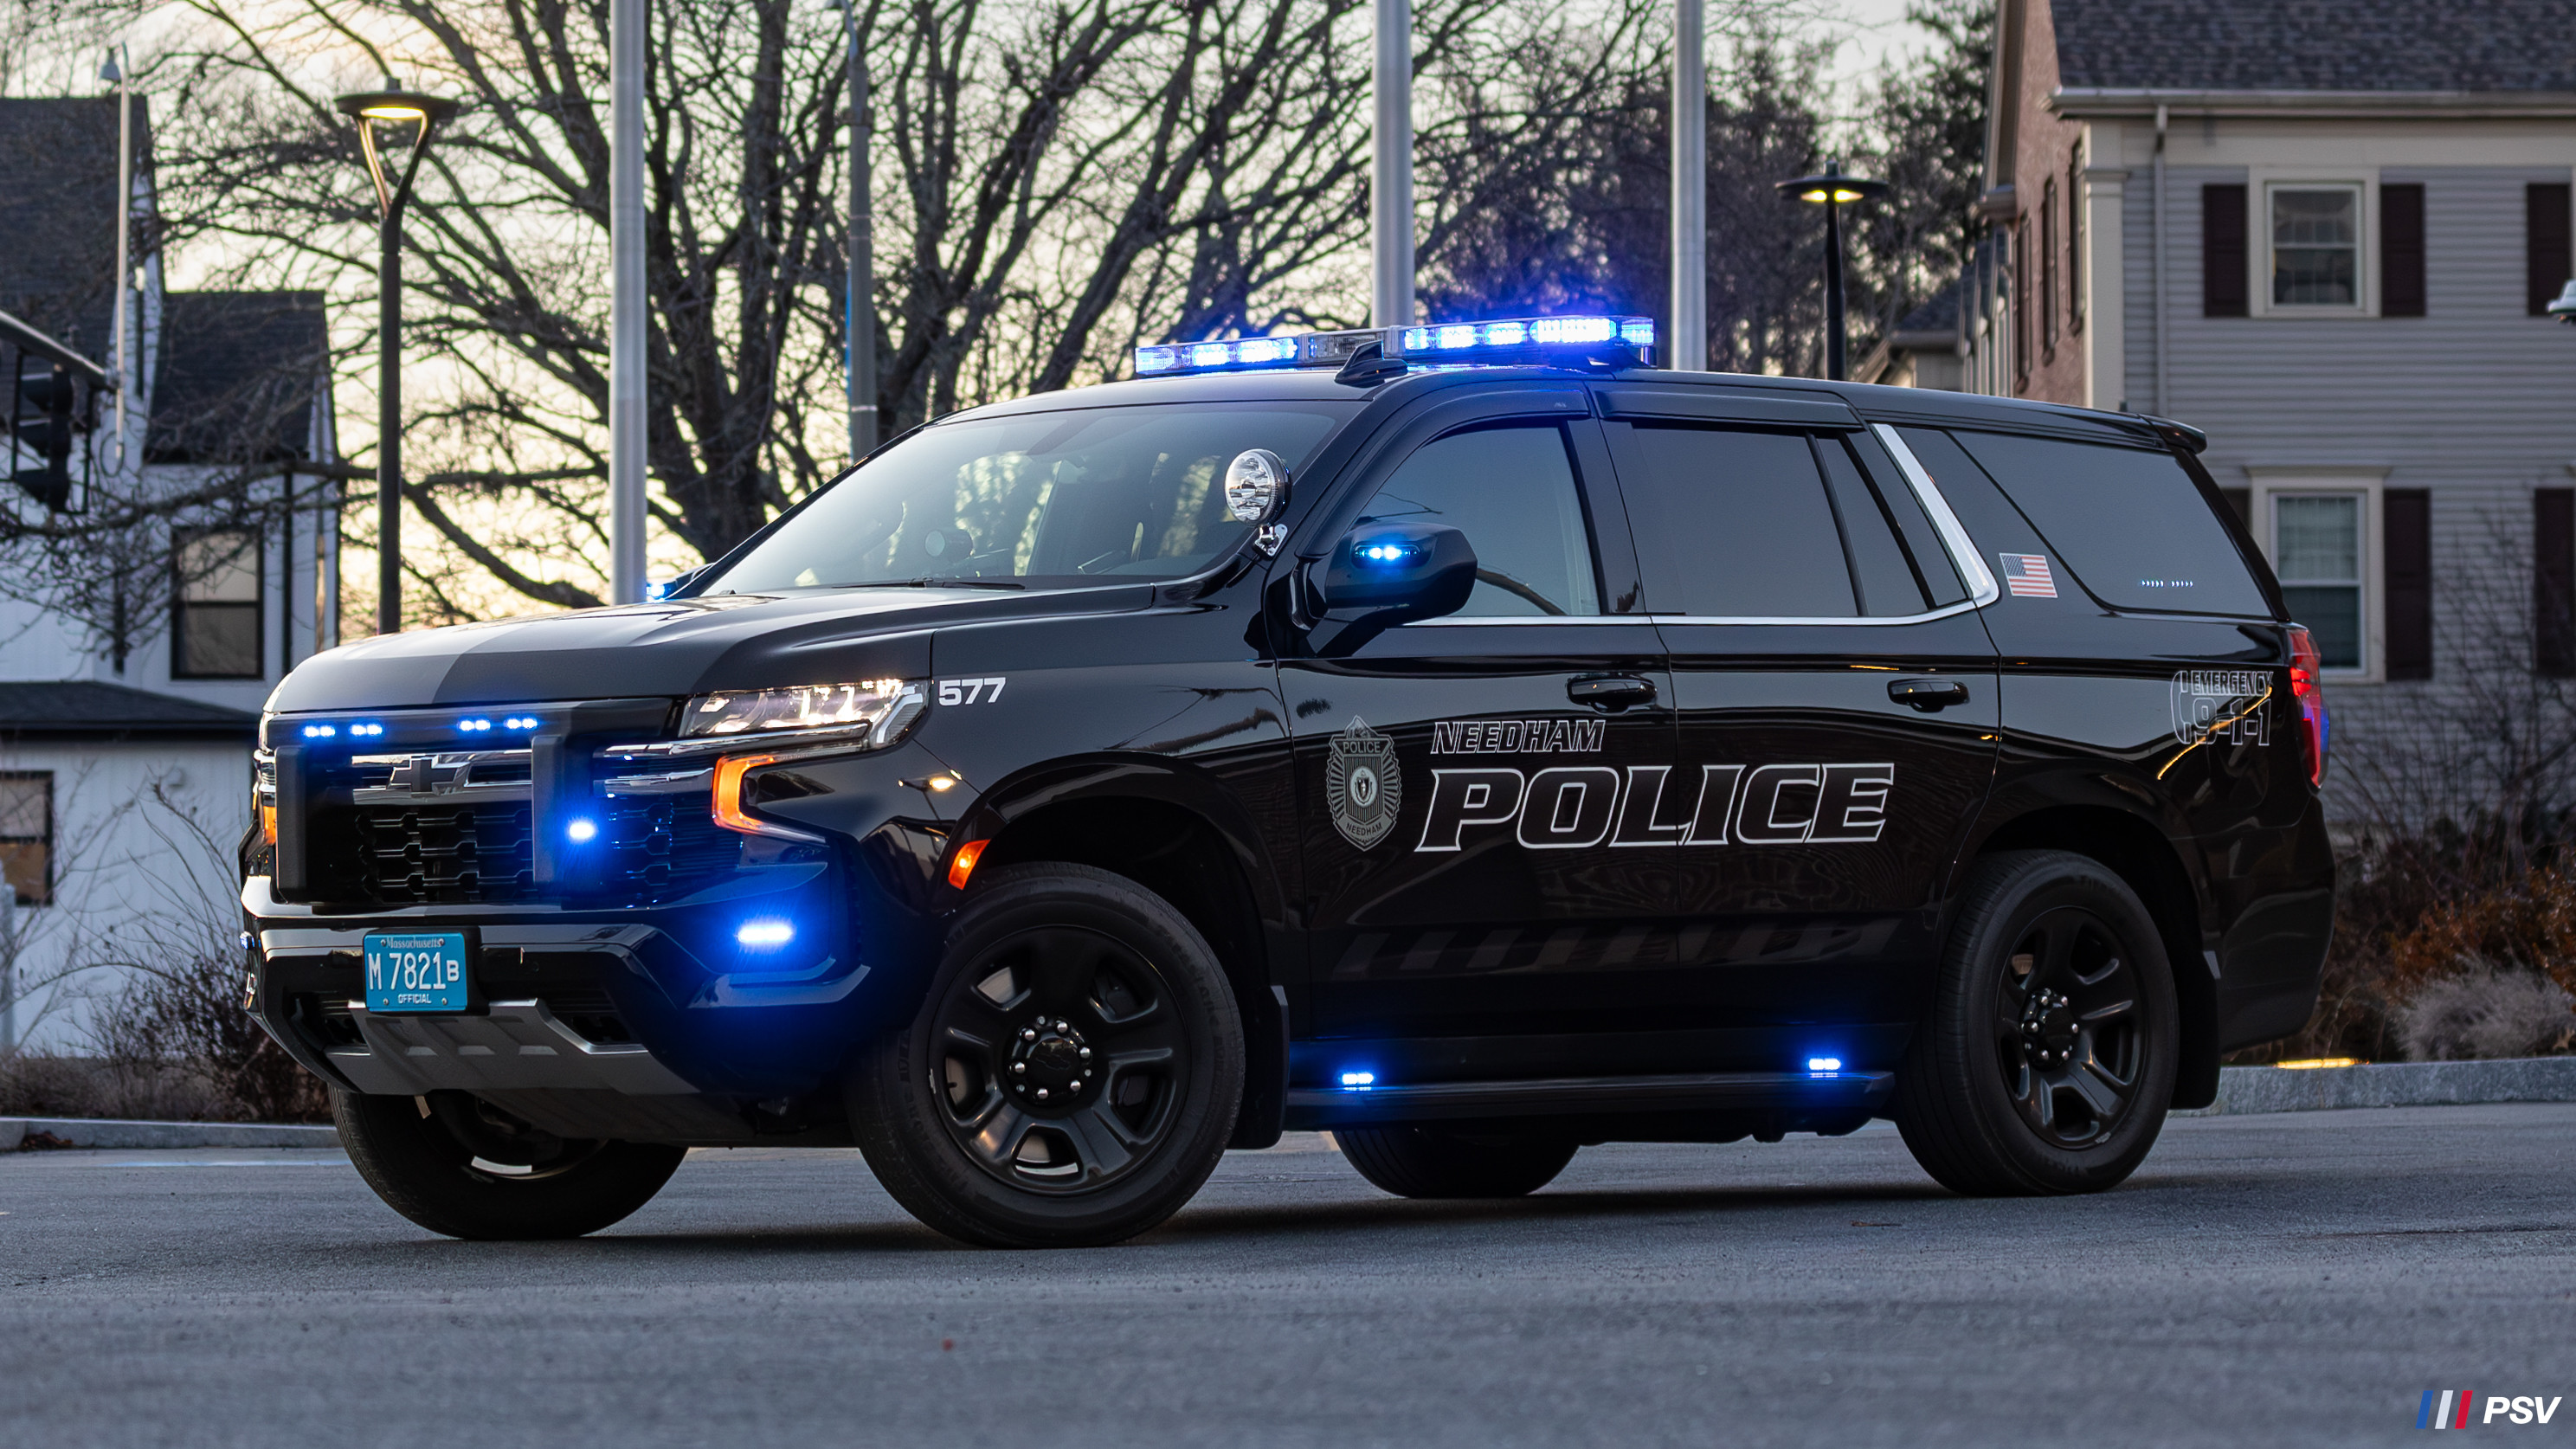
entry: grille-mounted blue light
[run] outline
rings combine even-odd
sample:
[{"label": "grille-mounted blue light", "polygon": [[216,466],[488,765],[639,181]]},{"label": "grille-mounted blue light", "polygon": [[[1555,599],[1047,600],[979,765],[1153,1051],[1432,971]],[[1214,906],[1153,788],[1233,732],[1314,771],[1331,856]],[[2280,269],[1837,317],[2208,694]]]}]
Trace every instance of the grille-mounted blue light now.
[{"label": "grille-mounted blue light", "polygon": [[1842,1061],[1838,1057],[1820,1056],[1807,1059],[1807,1069],[1812,1073],[1836,1073],[1842,1070]]},{"label": "grille-mounted blue light", "polygon": [[1387,358],[1438,364],[1570,364],[1629,366],[1652,363],[1653,320],[1640,316],[1581,316],[1513,319],[1142,346],[1135,350],[1135,372],[1138,377],[1303,366],[1339,366],[1366,344],[1375,343]]},{"label": "grille-mounted blue light", "polygon": [[486,717],[474,717],[460,720],[457,726],[460,732],[469,733],[489,732],[493,727],[493,721]]},{"label": "grille-mounted blue light", "polygon": [[502,721],[502,727],[507,730],[514,731],[534,730],[541,722],[537,717],[514,716],[506,718]]},{"label": "grille-mounted blue light", "polygon": [[599,832],[599,827],[595,821],[586,817],[576,817],[567,823],[565,830],[566,838],[574,843],[586,843],[596,838]]},{"label": "grille-mounted blue light", "polygon": [[1376,1079],[1373,1071],[1361,1070],[1340,1072],[1339,1081],[1343,1088],[1351,1090],[1369,1090],[1375,1085]]},{"label": "grille-mounted blue light", "polygon": [[335,726],[324,724],[302,726],[300,733],[304,739],[324,739],[333,737],[338,733]]},{"label": "grille-mounted blue light", "polygon": [[349,734],[358,737],[381,737],[385,732],[385,725],[375,722],[362,722],[349,725]]}]

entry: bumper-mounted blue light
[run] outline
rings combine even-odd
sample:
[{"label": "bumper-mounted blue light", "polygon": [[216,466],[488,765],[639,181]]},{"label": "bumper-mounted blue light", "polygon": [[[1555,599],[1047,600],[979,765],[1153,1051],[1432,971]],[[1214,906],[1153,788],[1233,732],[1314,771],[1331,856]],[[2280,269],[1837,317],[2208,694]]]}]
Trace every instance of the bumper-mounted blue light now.
[{"label": "bumper-mounted blue light", "polygon": [[735,932],[738,945],[751,949],[774,949],[788,945],[795,937],[795,929],[791,922],[774,918],[757,918],[743,922]]},{"label": "bumper-mounted blue light", "polygon": [[1842,1070],[1843,1063],[1838,1057],[1820,1056],[1807,1059],[1807,1069],[1812,1073],[1836,1073]]},{"label": "bumper-mounted blue light", "polygon": [[1339,1083],[1343,1088],[1351,1090],[1367,1090],[1373,1088],[1377,1079],[1372,1071],[1358,1070],[1339,1073]]}]

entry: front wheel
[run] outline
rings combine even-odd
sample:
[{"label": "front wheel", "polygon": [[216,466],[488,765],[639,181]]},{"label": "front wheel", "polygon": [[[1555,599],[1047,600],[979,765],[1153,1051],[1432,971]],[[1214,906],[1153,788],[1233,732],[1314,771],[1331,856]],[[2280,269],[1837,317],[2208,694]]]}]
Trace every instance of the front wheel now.
[{"label": "front wheel", "polygon": [[676,1171],[687,1149],[662,1144],[566,1139],[544,1132],[464,1092],[442,1091],[420,1097],[364,1095],[334,1090],[333,1113],[342,1143],[363,1179],[398,1213],[433,1232],[464,1239],[509,1240],[570,1238],[598,1231],[627,1217],[648,1202]]},{"label": "front wheel", "polygon": [[1921,1166],[1946,1186],[1971,1196],[2094,1193],[2123,1182],[2153,1146],[2168,1108],[2178,1068],[2178,1013],[2169,965],[2154,922],[2129,886],[2100,862],[2065,851],[2014,851],[1981,860],[1972,874],[1937,983],[1931,1017],[1918,1031],[1901,1068],[1896,1116],[1903,1138]]},{"label": "front wheel", "polygon": [[1184,916],[1135,882],[1095,868],[1048,862],[998,871],[958,916],[916,1017],[864,1051],[849,1087],[853,1131],[881,1186],[924,1223],[961,1241],[997,1247],[1093,1246],[1127,1239],[1165,1220],[1193,1196],[1220,1160],[1238,1112],[1245,1054],[1235,999],[1212,950]]}]

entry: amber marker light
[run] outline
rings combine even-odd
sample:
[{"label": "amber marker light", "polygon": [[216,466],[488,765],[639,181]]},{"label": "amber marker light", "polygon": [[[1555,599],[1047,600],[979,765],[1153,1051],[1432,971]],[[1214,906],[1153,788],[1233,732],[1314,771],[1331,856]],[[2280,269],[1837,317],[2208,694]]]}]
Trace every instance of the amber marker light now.
[{"label": "amber marker light", "polygon": [[2272,1065],[2279,1069],[2300,1070],[2350,1067],[2360,1065],[2359,1059],[2348,1057],[2335,1057],[2277,1062]]},{"label": "amber marker light", "polygon": [[765,823],[749,815],[743,808],[742,795],[747,771],[774,762],[776,755],[761,754],[720,758],[716,764],[712,787],[712,812],[715,823],[721,827],[743,833],[756,835],[774,833]]},{"label": "amber marker light", "polygon": [[273,805],[261,805],[260,810],[264,843],[270,846],[275,846],[278,840],[277,825],[277,807]]},{"label": "amber marker light", "polygon": [[947,881],[953,888],[964,889],[982,855],[991,842],[987,839],[968,841],[958,848],[947,874]]}]

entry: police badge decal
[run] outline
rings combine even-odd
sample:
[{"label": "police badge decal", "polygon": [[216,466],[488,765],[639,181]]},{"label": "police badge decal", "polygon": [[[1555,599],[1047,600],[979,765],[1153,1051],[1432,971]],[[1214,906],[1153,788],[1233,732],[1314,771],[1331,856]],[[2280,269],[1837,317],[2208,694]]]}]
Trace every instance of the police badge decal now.
[{"label": "police badge decal", "polygon": [[1403,793],[1393,740],[1355,716],[1345,730],[1333,738],[1325,772],[1325,789],[1335,828],[1355,846],[1365,851],[1384,840],[1395,827]]}]

